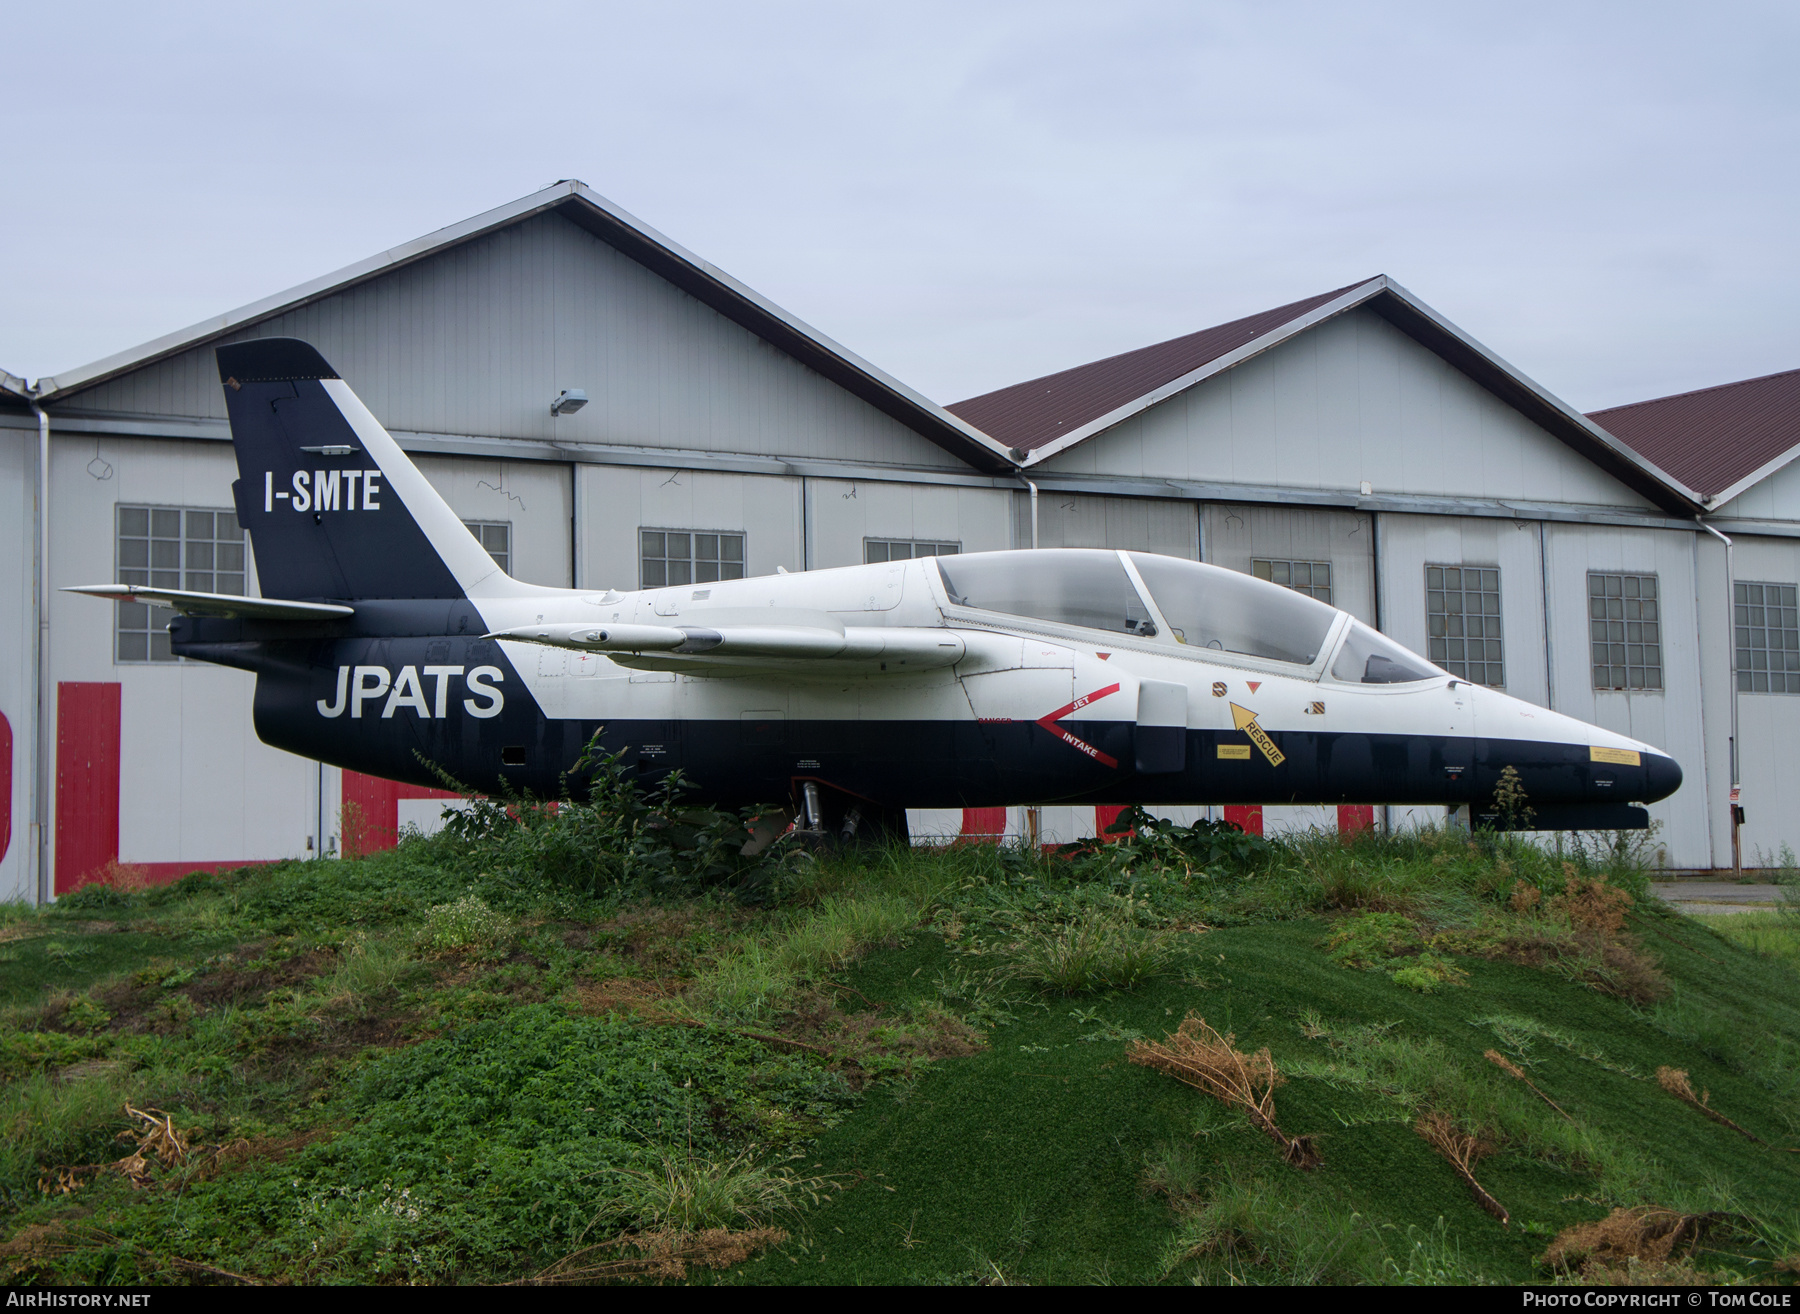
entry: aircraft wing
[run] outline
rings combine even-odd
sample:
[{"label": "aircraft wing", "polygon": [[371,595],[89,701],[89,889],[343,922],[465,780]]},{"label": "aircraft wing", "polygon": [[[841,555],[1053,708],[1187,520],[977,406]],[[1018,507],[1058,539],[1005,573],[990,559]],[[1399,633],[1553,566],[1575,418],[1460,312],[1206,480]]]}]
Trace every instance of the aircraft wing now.
[{"label": "aircraft wing", "polygon": [[498,631],[484,637],[604,654],[618,664],[633,668],[715,674],[747,674],[764,671],[827,676],[854,672],[900,674],[953,665],[965,655],[963,636],[947,629],[886,627],[829,628],[797,625],[662,626],[588,623],[576,624],[539,624]]},{"label": "aircraft wing", "polygon": [[122,602],[137,601],[170,607],[186,615],[240,619],[275,620],[327,620],[351,616],[355,608],[345,605],[248,597],[156,588],[126,584],[68,586],[63,591]]}]

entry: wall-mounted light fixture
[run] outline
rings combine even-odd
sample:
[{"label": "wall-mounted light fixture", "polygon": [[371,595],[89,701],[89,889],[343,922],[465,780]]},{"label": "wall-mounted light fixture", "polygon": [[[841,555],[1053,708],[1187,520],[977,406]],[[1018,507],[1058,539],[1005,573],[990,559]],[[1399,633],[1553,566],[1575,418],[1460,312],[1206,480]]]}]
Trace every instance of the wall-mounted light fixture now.
[{"label": "wall-mounted light fixture", "polygon": [[550,405],[550,413],[554,416],[574,413],[586,405],[589,399],[583,389],[571,389],[560,392]]}]

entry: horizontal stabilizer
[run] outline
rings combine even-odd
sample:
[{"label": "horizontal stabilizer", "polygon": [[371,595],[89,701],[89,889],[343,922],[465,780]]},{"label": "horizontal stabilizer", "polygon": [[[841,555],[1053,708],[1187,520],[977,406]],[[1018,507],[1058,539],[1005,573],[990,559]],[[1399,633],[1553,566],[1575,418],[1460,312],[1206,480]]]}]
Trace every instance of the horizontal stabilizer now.
[{"label": "horizontal stabilizer", "polygon": [[121,602],[135,601],[170,607],[187,615],[239,619],[276,620],[330,620],[354,615],[354,608],[346,605],[271,599],[154,588],[127,584],[68,586],[63,591]]},{"label": "horizontal stabilizer", "polygon": [[683,670],[786,667],[797,671],[818,664],[870,663],[880,670],[913,671],[953,665],[964,656],[965,644],[961,635],[946,629],[863,627],[845,629],[776,625],[710,627],[591,624],[539,624],[502,631],[483,636],[616,656],[625,665],[646,665],[642,658],[654,658],[657,669]]}]

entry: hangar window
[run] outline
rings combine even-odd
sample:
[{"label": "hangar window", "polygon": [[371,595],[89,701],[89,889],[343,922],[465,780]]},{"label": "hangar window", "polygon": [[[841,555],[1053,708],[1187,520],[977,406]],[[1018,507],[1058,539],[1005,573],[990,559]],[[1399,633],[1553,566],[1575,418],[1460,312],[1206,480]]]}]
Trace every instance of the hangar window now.
[{"label": "hangar window", "polygon": [[656,530],[640,530],[641,587],[648,588],[744,578],[745,535],[741,533]]},{"label": "hangar window", "polygon": [[1309,665],[1316,659],[1339,614],[1330,607],[1285,588],[1279,588],[1236,571],[1165,556],[1133,552],[1131,558],[1180,644]]},{"label": "hangar window", "polygon": [[960,554],[960,544],[952,542],[874,539],[865,538],[865,564],[880,563],[935,556]]},{"label": "hangar window", "polygon": [[1658,584],[1656,575],[1588,573],[1591,643],[1594,686],[1597,690],[1662,690],[1663,684]]},{"label": "hangar window", "polygon": [[1797,607],[1797,587],[1790,584],[1736,582],[1734,588],[1738,689],[1743,692],[1800,693],[1800,611]]},{"label": "hangar window", "polygon": [[[117,582],[164,589],[238,595],[245,594],[245,534],[232,511],[121,506],[116,507]],[[116,661],[123,663],[175,661],[166,627],[175,618],[172,609],[141,602],[116,603]]]},{"label": "hangar window", "polygon": [[1428,655],[1431,661],[1452,674],[1474,683],[1495,687],[1505,686],[1498,569],[1430,564],[1426,568],[1428,637]]},{"label": "hangar window", "polygon": [[1115,551],[1082,549],[995,552],[939,559],[938,568],[952,604],[1088,628],[1148,637],[1157,629]]},{"label": "hangar window", "polygon": [[463,521],[465,525],[476,538],[503,572],[510,574],[510,550],[511,528],[510,522]]},{"label": "hangar window", "polygon": [[1287,587],[1327,604],[1332,602],[1331,564],[1324,561],[1299,561],[1264,559],[1252,559],[1251,572],[1253,577]]}]

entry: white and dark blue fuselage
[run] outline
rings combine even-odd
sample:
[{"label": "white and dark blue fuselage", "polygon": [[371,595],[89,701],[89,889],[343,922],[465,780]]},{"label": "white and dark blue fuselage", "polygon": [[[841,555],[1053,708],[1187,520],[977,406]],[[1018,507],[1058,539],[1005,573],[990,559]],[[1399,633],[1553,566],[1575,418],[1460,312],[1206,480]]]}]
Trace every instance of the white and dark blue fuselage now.
[{"label": "white and dark blue fuselage", "polygon": [[[218,350],[239,463],[238,512],[252,539],[264,599],[159,594],[184,612],[171,629],[176,653],[256,672],[255,726],[266,743],[343,767],[427,786],[440,783],[433,766],[479,790],[510,785],[552,795],[593,735],[651,779],[679,768],[701,801],[730,805],[786,802],[809,783],[880,810],[1033,804],[1370,803],[1490,806],[1503,770],[1513,767],[1542,828],[1641,825],[1641,808],[1678,788],[1681,769],[1655,748],[1453,677],[1329,606],[1231,571],[1148,554],[1083,549],[977,554],[622,592],[528,586],[503,574],[345,383],[306,344],[277,339]],[[85,592],[124,597],[123,586],[92,586]]]}]

